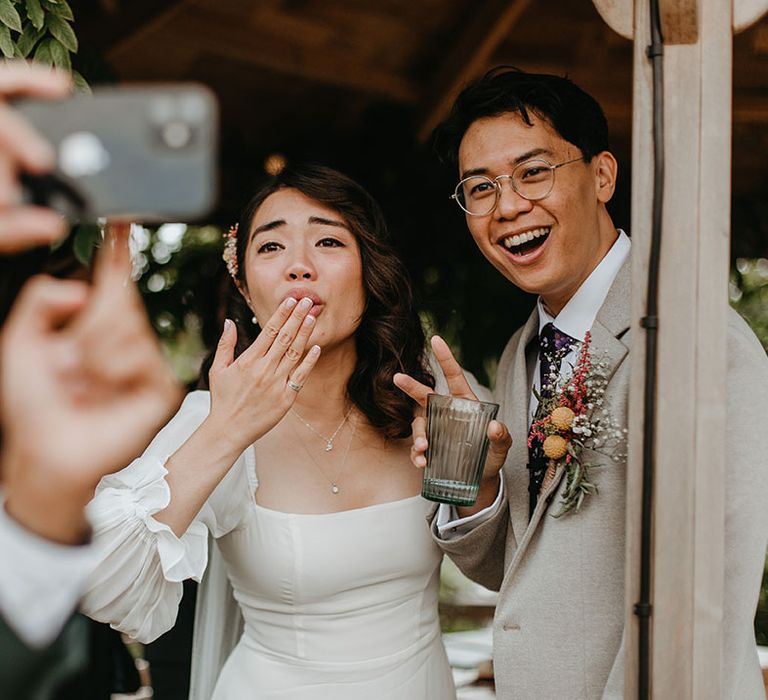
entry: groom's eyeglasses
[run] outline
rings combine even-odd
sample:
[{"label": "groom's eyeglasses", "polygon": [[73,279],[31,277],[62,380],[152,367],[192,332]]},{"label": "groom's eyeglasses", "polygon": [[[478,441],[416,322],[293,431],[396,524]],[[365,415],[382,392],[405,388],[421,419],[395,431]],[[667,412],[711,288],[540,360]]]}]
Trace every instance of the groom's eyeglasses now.
[{"label": "groom's eyeglasses", "polygon": [[461,180],[451,196],[466,213],[473,216],[484,216],[490,214],[496,208],[501,192],[500,180],[507,179],[515,192],[526,200],[535,201],[547,197],[552,191],[555,181],[555,170],[566,165],[581,161],[581,157],[553,165],[544,160],[536,159],[526,161],[517,165],[509,175],[500,175],[493,179],[480,175],[474,175]]}]

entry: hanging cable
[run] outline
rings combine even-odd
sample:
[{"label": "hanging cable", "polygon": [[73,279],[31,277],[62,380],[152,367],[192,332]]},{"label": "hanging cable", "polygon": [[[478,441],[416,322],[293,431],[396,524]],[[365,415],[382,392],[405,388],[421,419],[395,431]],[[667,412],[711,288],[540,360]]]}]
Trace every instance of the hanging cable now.
[{"label": "hanging cable", "polygon": [[651,62],[653,86],[653,126],[654,166],[651,240],[647,288],[646,313],[641,320],[646,339],[644,397],[641,538],[640,598],[633,608],[639,622],[638,677],[638,697],[642,700],[650,698],[650,620],[652,609],[650,593],[651,581],[651,528],[653,492],[655,433],[655,409],[656,395],[658,312],[658,284],[663,206],[664,178],[663,83],[663,43],[658,0],[650,0],[651,28],[651,43],[647,48],[646,54]]}]

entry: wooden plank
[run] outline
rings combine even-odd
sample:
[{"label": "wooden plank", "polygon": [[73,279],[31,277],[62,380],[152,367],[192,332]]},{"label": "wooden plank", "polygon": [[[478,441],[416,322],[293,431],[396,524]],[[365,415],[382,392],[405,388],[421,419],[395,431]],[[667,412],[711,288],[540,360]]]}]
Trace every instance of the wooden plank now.
[{"label": "wooden plank", "polygon": [[730,168],[722,165],[731,163],[731,113],[729,96],[732,92],[732,33],[727,29],[730,11],[726,3],[705,0],[701,5],[701,103],[699,219],[699,260],[697,286],[696,443],[694,597],[693,698],[718,700],[722,695],[722,657],[725,560],[724,545],[725,513],[724,491],[726,454],[725,450],[727,341],[727,311],[730,234]]},{"label": "wooden plank", "polygon": [[699,109],[700,87],[699,54],[690,46],[666,46],[664,55],[665,176],[664,209],[659,294],[660,320],[658,355],[654,507],[654,544],[653,647],[652,651],[653,687],[678,699],[691,698],[692,686],[694,558],[694,533],[696,358],[692,339],[697,337],[696,267],[699,261],[697,239],[699,223],[698,197],[700,172],[698,127],[701,117]]},{"label": "wooden plank", "polygon": [[652,129],[652,74],[645,52],[650,34],[647,0],[637,0],[634,24],[636,38],[633,50],[634,77],[633,81],[632,162],[631,226],[632,246],[631,263],[632,285],[631,303],[632,319],[630,358],[631,375],[628,404],[628,444],[626,522],[625,599],[625,691],[624,698],[636,698],[638,683],[638,618],[634,613],[634,605],[640,598],[641,520],[642,506],[643,418],[645,335],[638,322],[645,314],[648,261],[652,222],[653,162]]},{"label": "wooden plank", "polygon": [[425,114],[417,135],[421,141],[426,141],[434,128],[447,114],[451,105],[460,91],[469,81],[480,76],[486,70],[494,52],[502,42],[508,38],[517,21],[530,4],[530,0],[487,0],[486,2],[473,4],[475,14],[469,26],[463,29],[455,44],[436,72],[436,79],[428,93]]}]

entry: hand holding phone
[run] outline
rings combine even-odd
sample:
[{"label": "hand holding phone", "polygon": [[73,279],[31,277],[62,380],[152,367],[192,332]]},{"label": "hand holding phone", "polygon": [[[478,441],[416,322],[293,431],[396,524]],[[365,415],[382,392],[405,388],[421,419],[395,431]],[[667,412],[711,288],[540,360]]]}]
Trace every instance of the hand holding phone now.
[{"label": "hand holding phone", "polygon": [[49,175],[26,174],[23,181],[29,197],[37,204],[44,204],[77,221],[93,221],[102,216],[148,222],[197,220],[208,212],[214,204],[217,189],[215,177],[218,134],[218,109],[216,99],[206,87],[194,84],[168,84],[164,85],[98,88],[90,95],[79,94],[57,102],[25,101],[15,105],[34,127],[50,141],[56,151],[56,166]]},{"label": "hand holding phone", "polygon": [[7,99],[24,95],[41,99],[59,99],[68,95],[71,89],[71,79],[68,73],[19,61],[0,62],[0,253],[6,254],[49,243],[65,233],[65,225],[61,217],[47,209],[20,204],[21,199],[18,173],[22,171],[33,174],[44,173],[54,166],[55,154],[49,143],[10,107],[3,102]]}]

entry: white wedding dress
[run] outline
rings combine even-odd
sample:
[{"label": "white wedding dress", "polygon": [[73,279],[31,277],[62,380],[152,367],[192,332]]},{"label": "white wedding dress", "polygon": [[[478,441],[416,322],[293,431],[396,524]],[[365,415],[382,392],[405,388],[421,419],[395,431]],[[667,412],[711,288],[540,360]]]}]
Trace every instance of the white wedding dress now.
[{"label": "white wedding dress", "polygon": [[198,600],[198,620],[208,618],[204,633],[196,629],[191,696],[197,700],[411,700],[449,700],[456,697],[436,615],[440,553],[432,541],[426,519],[433,505],[418,496],[333,514],[289,514],[268,509],[255,504],[256,468],[253,450],[249,448],[232,467],[181,540],[151,516],[168,504],[170,496],[162,463],[190,435],[208,413],[208,392],[194,392],[141,458],[122,471],[103,479],[88,510],[102,558],[83,601],[84,612],[144,642],[154,639],[174,624],[184,578],[201,579],[208,563],[208,533],[214,537],[219,550],[210,561],[222,563],[244,621],[243,632],[219,673],[218,653],[233,634],[232,624],[223,622],[222,586],[202,586],[208,593]]}]

